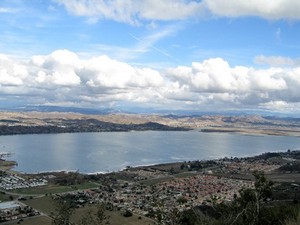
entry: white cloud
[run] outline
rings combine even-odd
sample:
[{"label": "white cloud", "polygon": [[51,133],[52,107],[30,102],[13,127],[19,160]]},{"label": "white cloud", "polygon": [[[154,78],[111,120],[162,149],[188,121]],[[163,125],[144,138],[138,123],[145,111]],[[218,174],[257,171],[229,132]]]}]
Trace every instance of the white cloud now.
[{"label": "white cloud", "polygon": [[67,11],[77,16],[82,16],[87,17],[89,23],[94,23],[101,19],[105,19],[137,25],[141,23],[143,20],[150,21],[154,21],[158,20],[162,21],[183,20],[190,18],[202,17],[208,12],[213,15],[217,16],[226,17],[256,16],[268,19],[287,19],[296,20],[300,19],[300,2],[297,0],[274,0],[270,1],[252,0],[247,1],[241,0],[204,0],[200,1],[192,0],[141,0],[137,1],[133,0],[109,0],[54,0],[65,7]]},{"label": "white cloud", "polygon": [[0,8],[0,13],[7,13],[12,14],[18,12],[19,10],[13,8],[1,7]]},{"label": "white cloud", "polygon": [[287,85],[285,80],[282,76],[283,73],[284,75],[284,70],[271,68],[272,69],[262,70],[250,70],[249,73],[250,86],[251,90],[266,91],[272,91],[276,90],[278,91],[287,89]]},{"label": "white cloud", "polygon": [[291,112],[289,113],[298,112],[299,114],[300,110],[300,103],[290,103],[283,101],[271,101],[259,105],[260,108],[267,109],[271,111],[284,112]]},{"label": "white cloud", "polygon": [[31,63],[34,67],[38,69],[36,72],[36,76],[35,80],[39,83],[44,83],[58,85],[69,86],[79,85],[81,82],[80,77],[75,73],[80,67],[81,62],[76,54],[67,50],[58,50],[47,56],[35,56],[31,58]]},{"label": "white cloud", "polygon": [[196,1],[174,0],[142,0],[138,1],[130,0],[125,0],[121,1],[117,0],[112,0],[108,1],[104,0],[55,0],[59,3],[64,5],[69,12],[75,15],[80,16],[85,16],[91,18],[94,23],[98,19],[107,19],[133,24],[139,24],[141,19],[152,20],[180,20],[195,16],[201,12],[202,8],[202,4]]},{"label": "white cloud", "polygon": [[27,71],[25,66],[20,63],[16,63],[5,55],[0,55],[0,85],[9,86],[18,86],[23,84],[23,81],[28,75]]},{"label": "white cloud", "polygon": [[1,97],[10,96],[18,96],[19,101],[23,98],[25,103],[60,105],[64,102],[68,105],[92,107],[115,105],[127,105],[147,107],[148,106],[169,109],[202,109],[210,106],[219,108],[226,107],[240,109],[244,107],[289,110],[292,106],[295,111],[300,104],[299,94],[300,86],[300,66],[278,67],[272,67],[265,69],[256,69],[252,67],[238,66],[232,67],[228,62],[221,58],[213,58],[198,62],[194,62],[189,66],[180,66],[161,71],[146,67],[136,67],[104,55],[91,58],[81,59],[76,53],[65,50],[58,50],[48,55],[33,56],[27,61],[17,60],[4,55],[0,55],[0,93]]},{"label": "white cloud", "polygon": [[197,62],[192,63],[192,67],[185,67],[181,66],[168,70],[168,74],[170,75],[172,80],[176,79],[179,83],[184,84],[188,84],[194,91],[199,92],[215,92],[234,91],[239,89],[238,83],[241,83],[241,79],[243,79],[244,74],[241,74],[239,78],[236,73],[239,69],[241,72],[241,68],[232,69],[226,61],[220,58],[213,58],[211,59],[205,60],[201,63]]},{"label": "white cloud", "polygon": [[289,57],[277,56],[269,56],[259,55],[254,58],[254,62],[257,64],[265,64],[271,66],[277,67],[284,66],[299,66],[300,64],[300,59],[293,59]]},{"label": "white cloud", "polygon": [[273,0],[269,1],[253,0],[247,0],[249,1],[241,0],[203,0],[203,2],[206,6],[206,7],[213,15],[229,17],[252,16],[256,16],[268,19],[296,19],[296,20],[300,19],[300,13],[299,15],[300,5],[300,1],[296,0]]},{"label": "white cloud", "polygon": [[181,85],[177,82],[173,82],[163,87],[159,90],[162,96],[164,96],[165,99],[179,101],[194,101],[198,100],[198,95],[195,93],[191,92],[189,86],[187,85]]},{"label": "white cloud", "polygon": [[139,9],[140,16],[143,18],[151,20],[180,20],[188,18],[192,16],[197,16],[195,15],[200,14],[203,9],[201,2],[195,1],[173,0],[143,0],[145,1],[140,1]]},{"label": "white cloud", "polygon": [[179,67],[168,70],[168,74],[170,75],[172,80],[175,80],[182,84],[188,84],[195,92],[206,92],[219,93],[230,92],[237,93],[250,92],[254,90],[261,91],[265,91],[284,90],[288,88],[286,81],[286,77],[293,77],[292,72],[293,70],[278,68],[273,68],[261,70],[241,66],[231,67],[224,59],[218,58],[211,58],[213,59],[204,60],[202,63],[194,62],[191,67]]},{"label": "white cloud", "polygon": [[180,66],[176,68],[172,68],[167,71],[170,80],[179,84],[178,90],[181,87],[186,86],[190,94],[194,93],[198,93],[199,99],[207,104],[226,103],[235,107],[242,107],[250,104],[252,108],[266,106],[265,103],[273,101],[275,102],[280,101],[292,102],[300,100],[297,96],[299,93],[298,91],[300,87],[300,71],[299,67],[291,68],[278,68],[258,69],[242,66],[231,67],[223,58],[214,58],[206,60],[202,62],[194,62],[190,67],[184,66]]},{"label": "white cloud", "polygon": [[123,89],[137,87],[142,87],[157,86],[161,84],[163,80],[160,74],[156,71],[149,68],[135,68],[125,63],[113,60],[106,56],[99,56],[86,61],[82,69],[82,73],[87,85],[93,87],[118,88]]}]

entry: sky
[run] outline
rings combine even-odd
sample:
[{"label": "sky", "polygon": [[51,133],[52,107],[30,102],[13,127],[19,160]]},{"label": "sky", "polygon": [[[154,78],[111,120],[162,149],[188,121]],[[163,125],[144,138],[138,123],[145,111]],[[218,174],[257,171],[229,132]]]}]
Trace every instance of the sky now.
[{"label": "sky", "polygon": [[292,114],[297,115],[300,111],[300,0],[294,0],[147,0],[0,0],[0,109],[6,109],[39,106],[56,106],[101,109],[109,108],[124,111],[161,110],[174,111],[179,110],[201,112],[262,112]]}]

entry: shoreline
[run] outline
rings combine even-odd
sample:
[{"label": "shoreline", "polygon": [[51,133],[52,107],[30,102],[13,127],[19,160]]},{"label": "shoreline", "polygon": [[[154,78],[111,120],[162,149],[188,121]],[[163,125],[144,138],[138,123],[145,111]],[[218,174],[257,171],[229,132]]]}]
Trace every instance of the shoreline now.
[{"label": "shoreline", "polygon": [[209,127],[211,128],[206,128],[200,129],[200,132],[207,133],[235,133],[245,135],[257,135],[261,136],[265,135],[282,136],[287,136],[300,137],[300,131],[298,131],[287,129],[280,129],[282,130],[274,129],[265,129],[259,128],[261,129],[253,128],[249,128],[229,127]]},{"label": "shoreline", "polygon": [[181,132],[196,131],[206,133],[228,133],[226,134],[234,133],[244,135],[262,136],[266,135],[281,136],[287,136],[300,137],[300,130],[293,130],[290,128],[280,129],[266,128],[244,127],[207,127],[199,128],[177,127],[168,127],[168,129],[146,129],[138,130],[140,129],[116,130],[110,130],[98,131],[90,130],[92,131],[82,130],[76,131],[42,132],[35,133],[35,132],[8,133],[0,133],[0,137],[3,136],[29,135],[60,134],[65,134],[88,133],[112,133],[116,132],[118,133],[123,132],[127,133],[128,132],[146,132],[144,131],[173,132],[171,131]]},{"label": "shoreline", "polygon": [[16,172],[18,171],[14,171],[13,168],[14,168],[19,164],[15,161],[11,160],[0,159],[0,171],[4,171],[7,172],[7,171],[12,172]]},{"label": "shoreline", "polygon": [[17,135],[40,134],[50,134],[73,133],[77,133],[108,132],[106,133],[113,132],[121,132],[144,131],[188,131],[193,129],[182,126],[170,126],[154,122],[149,122],[141,124],[125,124],[111,123],[98,121],[97,123],[93,124],[80,124],[64,126],[52,125],[35,125],[31,126],[19,125],[0,125],[0,136]]},{"label": "shoreline", "polygon": [[183,164],[197,162],[211,162],[209,161],[218,162],[224,160],[247,160],[253,158],[261,157],[262,155],[271,154],[285,154],[289,152],[300,152],[300,150],[294,149],[296,150],[292,150],[284,151],[280,150],[271,152],[266,152],[254,155],[244,156],[240,157],[232,156],[227,156],[220,158],[206,159],[198,160],[200,159],[186,160],[173,162],[159,163],[148,164],[142,165],[144,164],[133,166],[128,166],[124,167],[119,170],[115,171],[108,171],[86,172],[81,172],[77,170],[58,170],[35,172],[25,172],[14,170],[15,167],[18,163],[14,161],[9,161],[11,162],[15,162],[16,164],[5,170],[15,174],[19,174],[31,176],[45,174],[55,174],[64,173],[66,174],[77,173],[81,175],[91,176],[92,175],[103,175],[116,174],[128,171],[143,170],[151,169],[166,170],[163,168],[168,168],[177,167]]}]

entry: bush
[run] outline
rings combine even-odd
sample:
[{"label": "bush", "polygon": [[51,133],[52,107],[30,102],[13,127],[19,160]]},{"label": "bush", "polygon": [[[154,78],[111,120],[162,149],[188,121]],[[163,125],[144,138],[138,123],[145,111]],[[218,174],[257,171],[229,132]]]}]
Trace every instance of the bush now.
[{"label": "bush", "polygon": [[124,217],[131,217],[133,214],[131,211],[127,209],[123,214]]}]

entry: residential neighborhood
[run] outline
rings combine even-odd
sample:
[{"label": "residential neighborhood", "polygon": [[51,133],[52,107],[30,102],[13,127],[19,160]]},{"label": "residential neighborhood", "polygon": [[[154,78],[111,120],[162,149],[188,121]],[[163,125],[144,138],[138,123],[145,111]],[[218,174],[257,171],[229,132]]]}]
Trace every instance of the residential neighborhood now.
[{"label": "residential neighborhood", "polygon": [[1,189],[7,190],[11,190],[25,188],[29,188],[41,186],[46,185],[48,183],[46,179],[39,179],[35,178],[31,179],[25,179],[20,176],[13,174],[8,174],[6,175],[1,177],[0,188]]},{"label": "residential neighborhood", "polygon": [[[203,205],[209,206],[218,203],[229,203],[239,196],[241,190],[254,188],[254,181],[252,175],[253,171],[264,171],[267,176],[277,174],[287,174],[282,168],[286,165],[293,165],[299,155],[299,151],[280,153],[268,153],[253,157],[245,158],[226,158],[214,160],[194,161],[149,166],[133,167],[128,167],[122,171],[104,174],[98,174],[86,175],[75,172],[62,172],[38,174],[18,174],[11,172],[7,173],[2,171],[0,179],[1,194],[17,194],[19,190],[25,193],[27,189],[31,192],[56,187],[71,187],[70,191],[58,192],[46,192],[42,194],[19,195],[19,198],[13,197],[8,201],[0,203],[2,221],[15,220],[42,214],[38,209],[34,209],[27,203],[28,199],[43,199],[46,195],[52,199],[66,198],[70,200],[74,208],[82,208],[99,204],[104,204],[109,211],[118,211],[122,214],[128,212],[156,220],[159,213],[167,213],[172,209],[182,212]],[[91,187],[77,188],[80,183],[92,185]],[[296,187],[298,180],[292,185]]]}]

